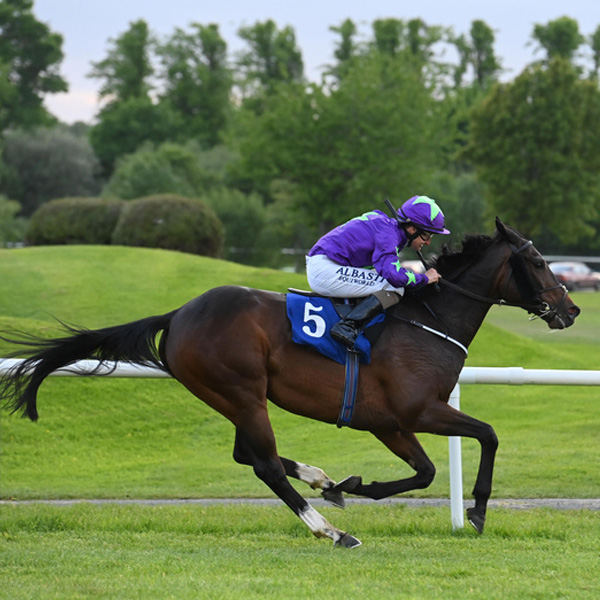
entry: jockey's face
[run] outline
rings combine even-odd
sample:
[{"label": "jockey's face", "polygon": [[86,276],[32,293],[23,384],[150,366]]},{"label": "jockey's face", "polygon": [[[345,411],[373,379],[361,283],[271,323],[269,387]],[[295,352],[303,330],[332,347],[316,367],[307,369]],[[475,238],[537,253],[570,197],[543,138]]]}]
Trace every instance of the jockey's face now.
[{"label": "jockey's face", "polygon": [[429,246],[431,242],[432,234],[423,230],[419,230],[415,227],[411,225],[406,228],[407,233],[411,236],[417,236],[410,242],[409,247],[418,252],[425,246]]}]

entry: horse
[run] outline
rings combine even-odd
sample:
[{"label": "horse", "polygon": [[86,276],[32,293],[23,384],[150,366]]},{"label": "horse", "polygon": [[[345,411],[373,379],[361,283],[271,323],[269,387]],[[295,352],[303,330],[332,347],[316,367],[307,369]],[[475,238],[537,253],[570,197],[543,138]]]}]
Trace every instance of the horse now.
[{"label": "horse", "polygon": [[465,353],[493,303],[517,306],[546,321],[550,329],[563,329],[572,325],[580,312],[532,242],[497,218],[494,235],[466,235],[459,249],[445,248],[435,261],[442,287],[427,286],[420,293],[405,296],[402,301],[387,311],[386,324],[371,352],[371,362],[361,365],[351,428],[369,432],[414,470],[413,476],[392,481],[364,483],[361,476],[351,476],[337,483],[321,469],[279,456],[268,413],[268,401],[294,414],[332,424],[337,422],[344,384],[344,366],[292,340],[285,293],[233,286],[214,287],[172,312],[98,330],[68,327],[64,337],[49,339],[11,339],[28,347],[28,356],[0,379],[0,399],[9,409],[35,421],[38,417],[36,402],[38,388],[50,373],[82,359],[128,362],[157,367],[170,374],[198,398],[227,418],[235,428],[233,460],[249,467],[299,517],[316,537],[330,538],[336,545],[350,548],[362,544],[356,537],[331,525],[290,483],[289,476],[305,482],[334,504],[344,507],[344,493],[376,500],[430,486],[436,469],[415,435],[421,433],[474,438],[480,443],[480,461],[473,491],[474,505],[467,509],[468,520],[478,533],[483,533],[498,441],[493,427],[449,406],[448,401],[465,361]]}]

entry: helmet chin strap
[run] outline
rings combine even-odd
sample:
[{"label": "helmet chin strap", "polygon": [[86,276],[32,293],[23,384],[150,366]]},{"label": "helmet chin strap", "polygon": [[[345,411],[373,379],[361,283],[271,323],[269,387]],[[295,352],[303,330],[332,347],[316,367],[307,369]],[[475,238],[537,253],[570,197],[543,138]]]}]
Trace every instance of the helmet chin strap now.
[{"label": "helmet chin strap", "polygon": [[[420,236],[420,230],[413,224],[409,222],[409,223],[404,223],[403,228],[408,240],[408,245],[409,245]],[[410,234],[407,230],[407,229],[410,225],[411,226],[415,228],[415,232],[414,234]]]}]

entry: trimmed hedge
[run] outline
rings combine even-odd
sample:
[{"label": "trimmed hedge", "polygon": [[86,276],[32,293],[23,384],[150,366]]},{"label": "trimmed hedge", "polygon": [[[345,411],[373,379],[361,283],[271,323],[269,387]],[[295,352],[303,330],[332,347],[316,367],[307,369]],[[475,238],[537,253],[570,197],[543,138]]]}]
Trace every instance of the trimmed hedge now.
[{"label": "trimmed hedge", "polygon": [[32,216],[28,224],[25,235],[25,243],[29,245],[97,244],[102,245],[110,244],[121,211],[122,201],[117,199],[89,198],[61,198],[44,203]]},{"label": "trimmed hedge", "polygon": [[215,213],[204,201],[168,194],[147,197],[125,202],[112,238],[112,243],[119,245],[161,248],[214,257],[220,256],[223,243],[223,227]]}]

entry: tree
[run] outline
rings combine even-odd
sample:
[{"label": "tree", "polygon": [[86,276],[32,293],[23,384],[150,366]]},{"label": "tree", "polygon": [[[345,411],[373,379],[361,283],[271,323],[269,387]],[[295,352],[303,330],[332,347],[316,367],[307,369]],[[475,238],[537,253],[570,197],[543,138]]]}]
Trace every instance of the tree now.
[{"label": "tree", "polygon": [[219,141],[221,132],[225,127],[229,108],[229,98],[232,85],[232,77],[227,64],[227,45],[220,35],[216,24],[206,26],[194,23],[190,34],[178,28],[165,44],[158,47],[157,51],[163,66],[164,91],[161,96],[181,119],[182,126],[180,136],[185,139],[195,138],[200,141],[207,147],[215,146]]},{"label": "tree", "polygon": [[466,153],[476,166],[480,178],[488,187],[491,206],[498,214],[528,235],[540,234],[547,230],[555,232],[563,242],[593,235],[600,204],[600,157],[597,142],[600,136],[600,92],[595,82],[580,79],[578,70],[564,57],[556,57],[546,66],[537,63],[529,67],[512,83],[496,86],[482,104],[473,113],[470,145]]},{"label": "tree", "polygon": [[378,19],[373,22],[373,39],[370,45],[373,50],[389,56],[395,56],[403,52],[409,53],[418,64],[425,65],[431,61],[434,55],[432,46],[442,39],[443,31],[441,27],[427,25],[420,19],[412,19],[407,22],[396,19]]},{"label": "tree", "polygon": [[153,73],[150,57],[151,36],[147,23],[143,20],[139,20],[130,24],[130,28],[116,39],[109,40],[111,46],[105,59],[96,63],[92,63],[93,69],[87,76],[103,80],[99,93],[101,98],[109,98],[111,102],[121,102],[137,98],[147,98],[151,87],[149,79]]},{"label": "tree", "polygon": [[276,25],[272,20],[268,20],[263,23],[258,22],[253,26],[240,28],[238,32],[239,37],[247,43],[249,48],[238,53],[236,66],[241,77],[239,84],[243,96],[252,96],[262,92],[271,93],[279,83],[296,83],[303,80],[304,67],[301,52],[297,45],[293,28],[288,25],[279,31]]},{"label": "tree", "polygon": [[88,76],[103,80],[100,90],[100,97],[109,99],[98,115],[98,123],[90,130],[90,141],[101,163],[105,177],[109,177],[118,157],[133,152],[144,142],[162,142],[170,136],[174,126],[178,123],[176,117],[167,106],[157,106],[150,97],[151,84],[149,80],[154,71],[149,58],[153,41],[147,24],[143,19],[131,23],[129,29],[117,38],[109,40],[110,46],[107,57],[98,63],[93,63],[93,68]]},{"label": "tree", "polygon": [[493,46],[495,39],[493,30],[484,22],[480,20],[473,20],[470,32],[472,41],[471,56],[471,61],[473,66],[476,84],[481,88],[485,88],[491,83],[495,82],[502,68],[500,63],[495,54]]},{"label": "tree", "polygon": [[0,132],[10,127],[18,127],[29,128],[52,123],[56,121],[43,106],[44,95],[67,91],[68,85],[58,72],[63,57],[62,48],[62,36],[50,31],[47,25],[38,21],[32,12],[33,0],[3,0],[0,4]]},{"label": "tree", "polygon": [[405,32],[405,25],[404,21],[397,19],[377,19],[372,23],[373,31],[373,39],[371,43],[371,47],[378,52],[391,56],[395,56],[405,49],[405,43],[406,39]]},{"label": "tree", "polygon": [[327,69],[326,74],[333,76],[336,81],[340,81],[347,72],[351,61],[360,51],[359,47],[355,40],[357,32],[357,27],[351,19],[346,19],[339,27],[331,26],[329,30],[340,35],[341,40],[336,44],[334,51],[334,56],[337,60],[337,63]]},{"label": "tree", "polygon": [[148,97],[141,97],[119,102],[110,103],[102,109],[98,117],[98,123],[91,128],[89,140],[101,164],[104,177],[109,178],[119,157],[135,152],[144,142],[161,143],[173,137],[173,133],[181,129],[182,125],[178,117],[168,105],[163,103],[155,104]]},{"label": "tree", "polygon": [[592,49],[593,57],[593,68],[591,74],[593,78],[598,79],[600,68],[600,24],[594,32],[590,38],[590,44]]},{"label": "tree", "polygon": [[263,113],[258,116],[242,112],[244,132],[239,136],[241,157],[240,172],[254,182],[255,188],[266,197],[270,197],[270,188],[275,181],[283,179],[297,186],[294,205],[305,213],[310,224],[317,225],[323,230],[383,202],[384,197],[407,198],[427,186],[429,168],[436,163],[438,150],[435,102],[415,69],[407,68],[405,57],[389,58],[378,53],[356,59],[337,89],[330,91],[316,85],[307,86],[293,85],[281,86],[267,101]]},{"label": "tree", "polygon": [[584,43],[585,39],[579,31],[579,26],[577,21],[567,16],[551,21],[547,25],[535,24],[532,38],[538,42],[540,46],[546,53],[546,60],[549,61],[556,57],[560,57],[572,62],[576,55],[578,48]]},{"label": "tree", "polygon": [[502,69],[501,64],[495,54],[494,48],[495,36],[493,31],[484,21],[474,20],[471,25],[468,39],[465,35],[451,36],[451,41],[454,45],[459,55],[459,63],[454,70],[454,78],[455,88],[459,88],[462,83],[462,79],[470,68],[473,73],[473,84],[483,89],[495,82]]},{"label": "tree", "polygon": [[56,127],[52,129],[40,129],[32,131],[6,131],[3,158],[9,173],[3,189],[7,196],[20,202],[23,214],[28,217],[43,203],[56,198],[71,196],[94,196],[99,190],[97,177],[98,165],[97,160],[87,139],[76,136],[65,130]]},{"label": "tree", "polygon": [[[446,91],[442,101],[443,109],[446,115],[446,123],[444,130],[447,136],[443,141],[446,158],[449,166],[458,173],[472,170],[472,166],[466,164],[460,157],[460,153],[468,141],[471,113],[474,107],[480,104],[490,88],[496,82],[501,69],[500,61],[496,57],[493,46],[495,38],[493,30],[481,20],[473,20],[468,37],[463,34],[457,37],[452,34],[449,39],[459,54],[459,64],[453,68],[454,88]],[[468,71],[470,81],[463,84],[463,78]]]}]

